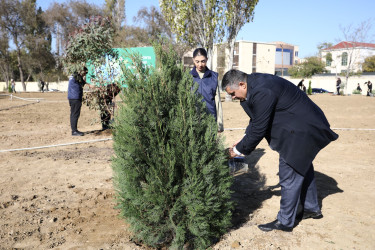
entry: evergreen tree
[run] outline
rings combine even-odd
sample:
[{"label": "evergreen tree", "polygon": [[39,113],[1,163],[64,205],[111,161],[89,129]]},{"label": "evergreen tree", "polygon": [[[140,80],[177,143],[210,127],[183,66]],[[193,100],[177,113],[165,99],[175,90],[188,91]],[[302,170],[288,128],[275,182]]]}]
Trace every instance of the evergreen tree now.
[{"label": "evergreen tree", "polygon": [[308,95],[312,95],[312,90],[311,83],[311,79],[309,82],[309,86],[307,92]]},{"label": "evergreen tree", "polygon": [[166,53],[160,45],[154,45],[157,58],[157,69],[148,68],[142,65],[141,59],[137,56],[129,55],[133,62],[132,71],[124,68],[127,87],[122,94],[123,103],[116,118],[114,134],[114,144],[115,156],[113,160],[114,184],[117,192],[118,206],[137,239],[147,244],[155,247],[168,246],[174,249],[181,249],[187,241],[196,249],[206,248],[226,230],[230,224],[232,203],[230,201],[232,178],[229,173],[222,140],[217,134],[217,126],[214,117],[207,112],[201,96],[194,93],[195,86],[191,76],[181,65],[176,63],[178,58],[171,48]]}]

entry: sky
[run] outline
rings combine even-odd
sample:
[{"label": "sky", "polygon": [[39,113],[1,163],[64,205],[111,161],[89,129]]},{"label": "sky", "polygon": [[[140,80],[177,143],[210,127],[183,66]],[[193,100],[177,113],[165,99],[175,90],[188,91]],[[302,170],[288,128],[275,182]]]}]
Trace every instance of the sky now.
[{"label": "sky", "polygon": [[[341,27],[356,27],[361,23],[365,21],[370,21],[372,25],[367,42],[375,43],[375,0],[369,0],[286,0],[282,1],[276,0],[259,0],[255,10],[254,18],[253,22],[244,25],[237,36],[237,40],[242,40],[260,42],[269,42],[280,41],[299,46],[299,57],[303,58],[316,55],[318,51],[317,47],[319,43],[328,42],[335,44],[343,40],[343,32]],[[132,25],[134,17],[140,8],[153,5],[159,7],[159,0],[126,0],[125,4],[127,24]],[[37,4],[45,11],[52,2],[67,2],[64,0],[37,0]],[[105,0],[86,0],[86,2],[95,4],[99,6],[104,4]]]}]

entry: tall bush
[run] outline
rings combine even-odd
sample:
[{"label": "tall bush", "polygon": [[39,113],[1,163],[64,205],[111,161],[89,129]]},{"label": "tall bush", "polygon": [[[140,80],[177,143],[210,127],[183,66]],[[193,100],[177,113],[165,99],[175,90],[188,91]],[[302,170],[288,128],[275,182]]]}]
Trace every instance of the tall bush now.
[{"label": "tall bush", "polygon": [[171,48],[166,53],[161,46],[154,46],[157,57],[157,67],[154,69],[143,66],[140,57],[129,55],[135,65],[130,69],[123,69],[128,87],[122,93],[122,104],[116,117],[113,139],[115,154],[112,165],[114,172],[114,183],[117,194],[118,207],[122,215],[130,225],[132,231],[138,240],[154,247],[165,246],[180,250],[188,241],[196,250],[206,248],[226,230],[230,224],[231,216],[230,188],[232,181],[228,168],[222,140],[217,134],[217,126],[214,117],[207,112],[201,96],[195,95],[193,79],[181,64],[177,64],[178,58]]},{"label": "tall bush", "polygon": [[[113,50],[113,39],[115,32],[111,19],[105,17],[98,16],[94,17],[91,17],[89,21],[69,35],[69,39],[67,43],[65,54],[62,61],[64,66],[65,73],[69,75],[75,75],[82,70],[83,67],[89,64],[91,68],[97,69],[106,64],[106,58],[111,57],[114,61],[118,57],[117,53]],[[112,80],[109,81],[107,77],[102,76],[107,72],[95,71],[96,74],[91,76],[91,84],[96,86],[95,90],[85,94],[83,100],[90,108],[99,110],[101,114],[106,113],[110,114],[112,117],[114,114],[114,107],[112,102],[121,87],[119,82]],[[113,67],[110,63],[108,71],[113,73]]]}]

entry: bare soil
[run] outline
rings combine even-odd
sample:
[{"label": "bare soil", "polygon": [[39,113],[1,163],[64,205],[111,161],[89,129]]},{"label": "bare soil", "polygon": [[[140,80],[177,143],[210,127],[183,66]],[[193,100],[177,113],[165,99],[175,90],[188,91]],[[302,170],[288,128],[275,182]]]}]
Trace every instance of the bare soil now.
[{"label": "bare soil", "polygon": [[[233,218],[233,227],[213,245],[213,249],[375,249],[375,173],[374,166],[375,130],[375,98],[363,96],[335,96],[323,94],[310,96],[324,111],[331,125],[341,137],[320,152],[314,162],[320,201],[324,217],[318,220],[310,219],[301,221],[291,233],[275,231],[266,233],[259,230],[257,225],[274,220],[279,209],[280,191],[278,184],[278,154],[270,149],[264,139],[252,154],[245,158],[250,170],[236,172],[233,198],[237,203]],[[149,249],[132,241],[132,236],[125,221],[119,217],[119,212],[115,207],[111,164],[112,140],[63,146],[7,152],[0,152],[0,249],[16,248],[39,249]],[[9,96],[0,95],[0,150],[28,148],[112,138],[110,131],[100,131],[99,114],[83,105],[78,127],[86,135],[82,137],[71,137],[69,122],[69,105],[66,99],[66,93],[22,93],[15,96],[26,98],[43,98],[39,102],[16,99],[10,100]],[[238,102],[223,102],[225,128],[245,128],[249,121]],[[244,130],[225,130],[223,135],[228,146],[242,137]],[[371,130],[347,130],[341,128],[364,129]]]}]

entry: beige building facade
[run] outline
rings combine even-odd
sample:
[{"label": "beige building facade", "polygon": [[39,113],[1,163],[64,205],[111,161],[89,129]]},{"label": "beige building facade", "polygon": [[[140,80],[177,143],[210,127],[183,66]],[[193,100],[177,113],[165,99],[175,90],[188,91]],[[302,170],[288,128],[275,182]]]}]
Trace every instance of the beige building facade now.
[{"label": "beige building facade", "polygon": [[[275,56],[276,48],[275,44],[267,43],[244,41],[237,41],[234,48],[233,55],[233,69],[237,69],[249,74],[254,72],[275,74]],[[213,70],[219,72],[219,79],[228,70],[229,58],[229,50],[225,44],[215,44],[213,52],[213,60],[212,64],[213,66]]]},{"label": "beige building facade", "polygon": [[[249,74],[257,72],[262,73],[276,74],[281,75],[294,65],[300,62],[298,55],[299,50],[298,46],[291,45],[283,42],[275,42],[269,43],[249,41],[236,41],[233,56],[233,68],[237,69]],[[228,70],[229,58],[229,50],[225,44],[215,44],[213,52],[213,56],[212,68],[219,73],[219,79]]]},{"label": "beige building facade", "polygon": [[[249,74],[257,72],[260,73],[265,73],[282,75],[292,66],[300,62],[298,55],[300,47],[282,42],[274,42],[270,43],[250,41],[236,41],[233,53],[233,68],[237,69]],[[227,48],[227,44],[215,44],[212,53],[212,58],[209,58],[208,65],[212,65],[211,69],[219,73],[219,80],[220,80],[229,67],[229,49]],[[192,56],[194,49],[185,54],[183,60],[185,68],[191,68],[194,66]]]}]

